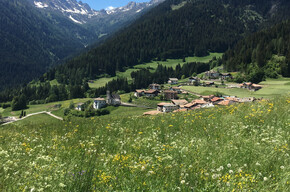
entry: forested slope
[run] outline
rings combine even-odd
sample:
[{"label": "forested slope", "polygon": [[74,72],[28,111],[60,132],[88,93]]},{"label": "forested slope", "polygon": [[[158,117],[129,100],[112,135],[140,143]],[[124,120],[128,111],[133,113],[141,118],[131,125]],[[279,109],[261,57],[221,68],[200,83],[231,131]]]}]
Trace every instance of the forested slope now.
[{"label": "forested slope", "polygon": [[172,0],[168,0],[153,9],[129,27],[125,29],[99,47],[93,49],[88,52],[77,57],[60,67],[51,71],[46,75],[48,79],[55,78],[61,83],[70,84],[82,84],[84,78],[96,78],[97,75],[106,73],[114,76],[116,70],[122,71],[125,67],[129,67],[153,59],[179,58],[191,55],[201,56],[209,53],[207,52],[223,52],[232,47],[240,39],[253,32],[289,17],[290,13],[288,12],[290,3],[284,0],[272,1],[250,0],[244,1],[222,0],[198,0],[192,1]]},{"label": "forested slope", "polygon": [[269,77],[275,78],[279,74],[286,77],[290,77],[290,21],[286,21],[275,26],[269,29],[258,32],[242,40],[232,49],[226,52],[223,57],[223,61],[227,70],[232,71],[240,71],[247,74],[250,74],[254,72],[260,71]]}]

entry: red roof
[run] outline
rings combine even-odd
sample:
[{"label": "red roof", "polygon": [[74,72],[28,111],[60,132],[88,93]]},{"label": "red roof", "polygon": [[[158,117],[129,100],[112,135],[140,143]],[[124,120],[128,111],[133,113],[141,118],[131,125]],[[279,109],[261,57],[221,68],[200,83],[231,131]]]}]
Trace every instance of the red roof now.
[{"label": "red roof", "polygon": [[136,90],[137,93],[141,93],[146,91],[145,90]]},{"label": "red roof", "polygon": [[186,108],[190,108],[196,105],[193,103],[189,103],[183,106]]},{"label": "red roof", "polygon": [[219,101],[218,105],[222,105],[227,106],[225,105],[229,105],[234,101],[229,100],[225,100],[220,102]]},{"label": "red roof", "polygon": [[206,104],[207,102],[203,100],[195,99],[197,100],[193,100],[192,103],[199,104]]},{"label": "red roof", "polygon": [[154,89],[150,89],[152,90],[144,91],[145,94],[154,94],[152,93],[158,92],[158,91]]},{"label": "red roof", "polygon": [[186,100],[171,100],[172,102],[173,103],[177,105],[184,105],[188,103]]},{"label": "red roof", "polygon": [[163,102],[156,105],[158,106],[162,106],[167,105],[172,103],[167,103]]},{"label": "red roof", "polygon": [[219,101],[224,99],[221,99],[223,98],[218,97],[214,97],[214,98],[210,100],[213,102]]}]

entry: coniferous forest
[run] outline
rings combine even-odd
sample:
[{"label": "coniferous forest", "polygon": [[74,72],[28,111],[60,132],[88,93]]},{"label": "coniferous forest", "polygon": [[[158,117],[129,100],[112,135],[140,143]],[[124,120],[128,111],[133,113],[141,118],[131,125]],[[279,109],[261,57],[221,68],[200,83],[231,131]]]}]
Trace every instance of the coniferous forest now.
[{"label": "coniferous forest", "polygon": [[158,60],[169,58],[181,58],[187,56],[203,56],[208,54],[208,52],[223,52],[234,46],[237,41],[253,32],[268,26],[285,18],[289,18],[290,13],[286,11],[290,7],[290,2],[282,0],[276,10],[271,11],[273,4],[269,1],[250,0],[246,1],[220,0],[210,0],[190,1],[181,7],[182,0],[168,0],[151,11],[138,20],[131,26],[123,30],[100,46],[71,60],[65,64],[58,67],[48,72],[47,76],[58,79],[59,82],[67,84],[81,84],[84,78],[94,79],[98,75],[106,73],[114,77],[116,71],[123,71],[125,67],[130,67],[140,63],[147,62],[154,58]]},{"label": "coniferous forest", "polygon": [[273,78],[277,78],[278,75],[281,75],[285,77],[290,77],[290,21],[286,21],[275,26],[267,30],[264,30],[251,35],[237,43],[237,44],[234,48],[229,50],[224,54],[223,58],[223,62],[227,70],[232,71],[239,71],[247,74],[256,73],[258,70],[268,77]]}]

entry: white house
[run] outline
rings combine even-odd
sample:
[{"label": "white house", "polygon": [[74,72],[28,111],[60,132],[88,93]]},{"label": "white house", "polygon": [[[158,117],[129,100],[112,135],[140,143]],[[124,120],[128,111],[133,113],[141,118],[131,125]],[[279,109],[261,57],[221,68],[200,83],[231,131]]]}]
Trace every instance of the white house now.
[{"label": "white house", "polygon": [[95,100],[94,98],[93,108],[96,109],[100,109],[106,106],[106,100],[103,98],[96,98]]},{"label": "white house", "polygon": [[175,105],[171,103],[159,103],[157,106],[157,111],[164,112],[171,112],[178,109],[178,106]]},{"label": "white house", "polygon": [[168,83],[169,84],[178,84],[178,79],[176,78],[169,78]]}]

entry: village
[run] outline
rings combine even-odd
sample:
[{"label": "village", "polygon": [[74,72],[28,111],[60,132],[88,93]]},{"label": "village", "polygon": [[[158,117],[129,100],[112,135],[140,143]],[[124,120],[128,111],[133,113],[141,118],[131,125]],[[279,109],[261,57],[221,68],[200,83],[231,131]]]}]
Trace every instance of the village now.
[{"label": "village", "polygon": [[[186,111],[205,108],[209,108],[217,106],[224,106],[231,105],[235,103],[253,102],[257,99],[254,97],[239,98],[235,96],[229,95],[206,95],[206,96],[195,93],[182,89],[183,85],[190,86],[197,86],[212,87],[216,87],[215,81],[218,79],[223,82],[227,80],[232,78],[231,73],[220,73],[212,70],[204,73],[203,79],[196,77],[190,77],[187,82],[179,83],[179,79],[175,78],[169,78],[166,86],[154,83],[150,84],[147,89],[139,89],[135,90],[134,95],[135,99],[142,98],[147,98],[148,100],[154,98],[162,96],[162,102],[158,103],[155,110],[146,112],[142,115],[153,115],[162,113]],[[119,94],[113,94],[107,91],[106,98],[99,98],[93,99],[93,108],[96,110],[103,108],[109,105],[117,106],[138,107],[143,107],[145,106],[140,106],[123,102],[122,102]],[[223,88],[229,89],[234,88],[246,89],[250,91],[257,91],[263,87],[260,85],[249,82],[245,82],[241,84],[230,84]],[[186,99],[180,99],[180,95],[193,95],[198,98],[192,100]],[[75,109],[79,111],[83,110],[84,103],[78,103]]]}]

